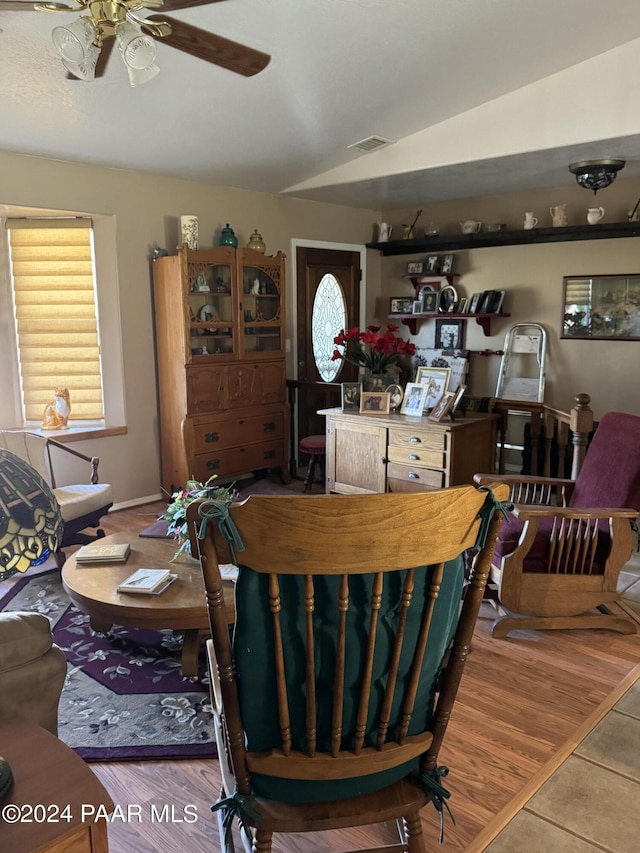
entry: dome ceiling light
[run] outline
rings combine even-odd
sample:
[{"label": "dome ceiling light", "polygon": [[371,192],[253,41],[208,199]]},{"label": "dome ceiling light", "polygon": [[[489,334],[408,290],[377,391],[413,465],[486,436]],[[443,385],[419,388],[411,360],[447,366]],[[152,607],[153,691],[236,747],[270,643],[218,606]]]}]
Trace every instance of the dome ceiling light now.
[{"label": "dome ceiling light", "polygon": [[574,163],[569,165],[569,169],[576,177],[577,183],[582,187],[593,191],[595,196],[598,190],[608,187],[614,181],[617,174],[625,165],[625,161],[618,159],[603,159],[601,160],[588,160]]}]

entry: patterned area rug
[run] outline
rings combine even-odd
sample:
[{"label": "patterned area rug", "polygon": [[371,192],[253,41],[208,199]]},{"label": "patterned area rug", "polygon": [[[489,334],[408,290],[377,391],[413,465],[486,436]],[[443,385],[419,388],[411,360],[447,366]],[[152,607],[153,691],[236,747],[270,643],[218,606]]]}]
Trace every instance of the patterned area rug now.
[{"label": "patterned area rug", "polygon": [[205,664],[202,656],[198,679],[193,681],[182,676],[180,669],[180,652],[182,636],[170,630],[158,631],[130,629],[114,626],[110,635],[97,634],[90,627],[89,618],[72,605],[62,587],[58,571],[20,579],[0,602],[0,609],[38,611],[51,620],[55,642],[64,650],[68,664],[68,672],[59,707],[59,737],[87,761],[136,760],[152,758],[215,757],[216,753]]}]

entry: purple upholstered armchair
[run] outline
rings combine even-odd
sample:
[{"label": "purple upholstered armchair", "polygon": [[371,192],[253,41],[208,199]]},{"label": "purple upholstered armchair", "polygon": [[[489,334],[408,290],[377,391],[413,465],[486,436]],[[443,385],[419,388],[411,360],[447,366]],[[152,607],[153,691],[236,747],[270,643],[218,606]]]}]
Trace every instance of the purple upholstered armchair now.
[{"label": "purple upholstered armchair", "polygon": [[[513,614],[498,619],[493,627],[493,636],[502,638],[515,629],[604,628],[625,633],[636,633],[637,625],[622,612],[607,612],[607,607],[619,598],[616,588],[619,572],[629,559],[633,549],[632,521],[640,515],[640,416],[610,411],[601,419],[576,481],[515,475],[500,475],[500,480],[510,485],[515,508],[513,518],[503,523],[491,570],[491,579],[498,587],[499,602]],[[496,476],[477,474],[474,479],[479,484],[490,483]]]}]

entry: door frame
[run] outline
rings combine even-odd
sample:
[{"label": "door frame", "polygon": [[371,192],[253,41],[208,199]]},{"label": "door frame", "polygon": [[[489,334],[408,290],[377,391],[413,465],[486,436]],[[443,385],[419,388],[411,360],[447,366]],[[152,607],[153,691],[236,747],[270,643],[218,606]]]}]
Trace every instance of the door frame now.
[{"label": "door frame", "polygon": [[297,301],[294,296],[297,285],[297,248],[318,248],[330,250],[358,252],[360,256],[360,267],[362,276],[360,284],[360,290],[359,311],[362,325],[366,318],[366,258],[367,250],[364,244],[350,244],[295,238],[291,238],[291,244],[292,274],[291,279],[292,283],[291,292],[294,297],[290,303],[291,311],[291,335],[292,349],[291,353],[293,373],[291,379],[297,379],[298,367],[297,326]]}]

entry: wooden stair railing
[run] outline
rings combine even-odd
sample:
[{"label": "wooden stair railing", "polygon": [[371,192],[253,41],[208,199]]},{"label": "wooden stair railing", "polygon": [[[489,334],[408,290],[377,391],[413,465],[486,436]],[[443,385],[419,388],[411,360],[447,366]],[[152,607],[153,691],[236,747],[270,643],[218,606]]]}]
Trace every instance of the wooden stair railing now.
[{"label": "wooden stair railing", "polygon": [[[593,413],[590,407],[590,396],[584,392],[575,396],[575,405],[570,411],[566,412],[535,401],[520,401],[497,398],[494,404],[494,412],[500,415],[498,451],[498,472],[502,475],[505,471],[505,451],[507,440],[509,413],[529,414],[531,453],[531,474],[549,477],[563,477],[565,461],[569,445],[569,431],[572,433],[572,460],[571,479],[576,480],[586,453],[590,434],[593,429]],[[543,441],[544,450],[542,466],[540,466],[538,449]],[[557,450],[557,459],[552,465],[552,448],[555,440]]]}]

